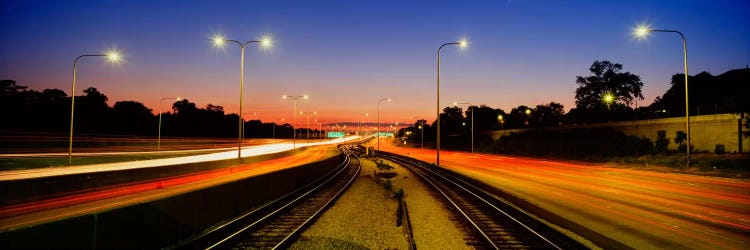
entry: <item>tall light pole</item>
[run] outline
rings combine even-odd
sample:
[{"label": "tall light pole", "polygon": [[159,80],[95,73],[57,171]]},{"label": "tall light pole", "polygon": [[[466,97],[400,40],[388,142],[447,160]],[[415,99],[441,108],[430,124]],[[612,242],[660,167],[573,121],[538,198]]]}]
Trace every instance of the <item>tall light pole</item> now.
[{"label": "tall light pole", "polygon": [[501,127],[501,129],[504,129],[504,119],[502,114],[499,114],[497,118],[498,118],[498,122],[500,123]]},{"label": "tall light pole", "polygon": [[[475,109],[471,110],[471,152],[474,153],[474,117]],[[474,105],[470,103],[462,103],[454,102],[454,105],[458,106],[459,105],[467,105],[467,110],[471,108]]]},{"label": "tall light pole", "polygon": [[220,35],[214,36],[213,41],[215,47],[223,47],[226,42],[231,42],[235,43],[240,46],[241,50],[240,81],[239,106],[239,110],[238,114],[239,116],[238,123],[239,121],[238,134],[238,158],[241,162],[241,153],[243,134],[243,130],[244,124],[242,116],[243,99],[244,87],[244,72],[245,50],[246,46],[252,43],[260,43],[261,47],[266,48],[270,48],[271,44],[271,38],[265,36],[260,40],[254,40],[248,41],[243,43],[236,40],[229,40]]},{"label": "tall light pole", "polygon": [[[308,95],[296,96],[283,95],[281,99],[288,99],[293,100],[294,104],[294,114],[293,112],[294,118],[293,123],[296,124],[297,120],[297,110],[296,112],[297,106],[297,100],[301,98],[305,99],[306,100],[308,99]],[[296,126],[295,128],[293,124],[293,148],[297,149],[296,148]]]},{"label": "tall light pole", "polygon": [[173,99],[177,101],[179,101],[182,99],[179,97],[163,97],[165,98],[161,98],[159,104],[159,110],[158,129],[157,149],[157,151],[160,151],[160,140],[161,136],[162,118],[162,111],[161,106],[163,101]]},{"label": "tall light pole", "polygon": [[384,101],[392,102],[390,98],[383,98],[385,99],[381,99],[378,101],[377,118],[377,146],[378,150],[380,150],[379,145],[380,147],[380,138],[379,140],[380,134],[380,103]]},{"label": "tall light pole", "polygon": [[458,42],[443,43],[438,49],[437,54],[437,100],[436,104],[437,128],[437,138],[436,143],[437,141],[436,150],[436,165],[440,167],[440,138],[441,128],[440,123],[441,125],[440,116],[440,67],[441,51],[444,46],[451,45],[457,45],[461,48],[465,48],[468,44],[467,40],[462,40]]},{"label": "tall light pole", "polygon": [[114,50],[110,50],[104,54],[87,54],[78,56],[74,61],[73,66],[73,75],[71,93],[71,103],[70,122],[69,145],[69,166],[72,166],[72,152],[73,138],[74,118],[75,88],[76,84],[77,64],[78,60],[84,57],[106,57],[107,61],[111,63],[117,63],[121,61],[121,56],[118,52]]},{"label": "tall light pole", "polygon": [[309,144],[310,136],[310,132],[311,132],[309,116],[317,114],[317,112],[307,112],[301,111],[300,114],[303,114],[307,116],[307,139]]},{"label": "tall light pole", "polygon": [[367,113],[363,113],[362,115],[362,119],[359,124],[359,128],[358,129],[360,134],[364,134],[362,130],[362,124],[364,123],[365,117],[369,116],[369,114]]},{"label": "tall light pole", "polygon": [[688,79],[688,69],[687,50],[686,39],[683,33],[679,32],[681,31],[673,30],[652,29],[647,25],[640,25],[636,27],[633,33],[637,38],[644,39],[647,37],[650,32],[664,32],[675,33],[679,35],[682,39],[683,43],[683,54],[684,70],[685,92],[685,113],[687,141],[686,154],[687,157],[686,162],[687,167],[689,167],[691,163],[690,146],[691,141],[690,118],[689,110]]}]

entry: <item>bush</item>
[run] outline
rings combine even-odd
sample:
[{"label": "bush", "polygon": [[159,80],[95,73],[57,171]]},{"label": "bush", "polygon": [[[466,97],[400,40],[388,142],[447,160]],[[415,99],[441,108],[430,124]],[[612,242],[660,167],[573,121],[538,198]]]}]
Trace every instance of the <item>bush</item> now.
[{"label": "bush", "polygon": [[655,142],[654,151],[655,153],[660,154],[666,154],[668,151],[669,138],[666,137],[666,131],[662,130],[658,130],[660,131],[657,131],[657,138]]},{"label": "bush", "polygon": [[404,193],[403,189],[399,189],[398,191],[394,192],[393,198],[398,199],[396,200],[401,200],[403,198],[404,194]]},{"label": "bush", "polygon": [[548,130],[542,129],[504,136],[488,149],[494,152],[500,153],[547,157],[557,157],[594,159],[604,157],[627,156],[639,156],[653,152],[654,145],[649,139],[626,135],[611,128],[582,128],[566,130]]},{"label": "bush", "polygon": [[391,191],[393,187],[392,186],[392,182],[390,180],[386,180],[384,184],[384,188],[388,191]]},{"label": "bush", "polygon": [[722,154],[726,153],[725,148],[726,147],[722,144],[716,144],[715,146],[714,153],[721,155]]},{"label": "bush", "polygon": [[678,149],[678,153],[685,153],[687,150],[687,145],[685,144],[679,144]]},{"label": "bush", "polygon": [[394,168],[388,164],[382,162],[384,161],[380,160],[377,160],[376,162],[375,160],[376,166],[377,168],[382,171],[383,170],[389,170]]}]

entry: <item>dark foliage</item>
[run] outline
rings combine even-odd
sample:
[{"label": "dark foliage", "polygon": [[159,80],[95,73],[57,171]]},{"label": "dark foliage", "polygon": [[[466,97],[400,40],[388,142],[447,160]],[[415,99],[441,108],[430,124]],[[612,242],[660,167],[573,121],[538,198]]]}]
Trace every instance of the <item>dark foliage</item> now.
[{"label": "dark foliage", "polygon": [[593,128],[591,129],[553,130],[542,129],[529,131],[502,137],[497,143],[496,148],[500,153],[539,156],[568,157],[578,158],[597,157],[632,156],[639,156],[652,152],[654,145],[649,139],[625,135],[610,128]]},{"label": "dark foliage", "polygon": [[[0,86],[0,117],[5,118],[0,124],[0,130],[32,132],[53,132],[64,133],[69,131],[71,98],[64,91],[57,89],[46,89],[41,92],[29,89],[11,80],[1,80]],[[152,136],[157,135],[159,114],[153,114],[151,109],[136,101],[123,101],[115,103],[111,108],[108,104],[108,97],[92,86],[83,91],[84,95],[76,96],[74,133]],[[239,123],[237,114],[225,114],[222,106],[209,104],[204,108],[198,108],[194,102],[184,99],[173,103],[171,112],[163,112],[162,117],[162,136],[238,137]],[[292,138],[293,128],[288,124],[263,123],[257,120],[244,122],[246,138],[269,138],[273,136],[280,138]],[[318,130],[310,130],[311,134],[317,135]]]}]

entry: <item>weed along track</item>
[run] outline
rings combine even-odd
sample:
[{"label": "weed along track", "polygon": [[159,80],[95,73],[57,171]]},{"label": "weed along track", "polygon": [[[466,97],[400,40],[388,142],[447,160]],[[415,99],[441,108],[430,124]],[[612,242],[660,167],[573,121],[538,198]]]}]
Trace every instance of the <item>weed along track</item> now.
[{"label": "weed along track", "polygon": [[378,152],[376,156],[395,162],[411,170],[442,196],[442,200],[448,203],[448,209],[455,214],[455,218],[460,218],[468,237],[465,240],[467,245],[477,248],[499,249],[522,248],[549,249],[585,249],[586,247],[549,227],[526,214],[498,200],[488,193],[474,186],[452,173],[411,158],[384,152]]},{"label": "weed along track", "polygon": [[361,168],[360,159],[350,151],[349,146],[342,146],[341,149],[345,155],[344,159],[337,168],[315,181],[311,183],[250,212],[244,214],[186,241],[178,246],[179,248],[194,249],[224,249],[228,248],[241,249],[274,249],[283,248],[293,242],[295,238],[333,203],[352,183],[358,175]]}]

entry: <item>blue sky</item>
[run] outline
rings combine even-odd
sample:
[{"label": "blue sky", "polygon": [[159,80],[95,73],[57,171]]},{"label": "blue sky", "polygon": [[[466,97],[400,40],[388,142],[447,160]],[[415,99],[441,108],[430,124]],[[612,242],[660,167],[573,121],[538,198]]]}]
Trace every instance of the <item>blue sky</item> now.
[{"label": "blue sky", "polygon": [[407,121],[414,115],[434,119],[436,49],[441,44],[465,37],[471,42],[468,49],[448,48],[443,52],[441,102],[446,105],[455,101],[484,104],[509,110],[517,105],[535,105],[552,101],[563,103],[567,109],[574,107],[575,75],[588,75],[588,68],[594,60],[608,60],[623,64],[624,70],[642,76],[646,104],[665,91],[672,74],[682,72],[682,51],[680,37],[665,33],[653,34],[646,40],[634,40],[630,34],[633,27],[642,22],[657,28],[681,30],[687,36],[691,75],[705,70],[717,75],[750,63],[750,1],[246,1],[3,1],[0,11],[0,78],[13,80],[36,89],[57,88],[69,92],[73,59],[78,55],[116,48],[122,51],[128,61],[115,67],[95,58],[87,58],[80,64],[78,90],[94,85],[110,97],[110,101],[137,100],[156,110],[159,97],[182,96],[203,106],[209,103],[224,106],[228,112],[236,112],[238,105],[239,49],[234,46],[218,49],[212,48],[209,38],[218,32],[233,40],[253,40],[265,34],[273,36],[275,46],[267,52],[256,47],[248,48],[246,58],[246,112],[257,112],[262,119],[277,119],[291,115],[291,105],[280,98],[281,94],[307,94],[312,97],[300,109],[319,111],[321,119],[330,121],[357,120],[362,112],[375,113],[378,98],[390,97],[395,101],[382,107],[382,120]]}]

